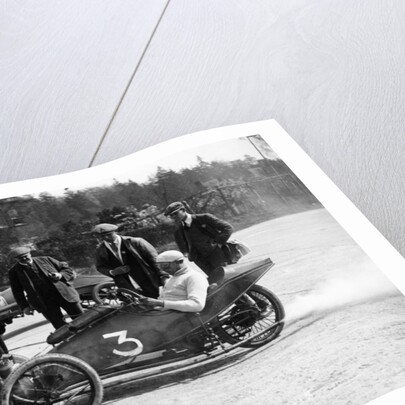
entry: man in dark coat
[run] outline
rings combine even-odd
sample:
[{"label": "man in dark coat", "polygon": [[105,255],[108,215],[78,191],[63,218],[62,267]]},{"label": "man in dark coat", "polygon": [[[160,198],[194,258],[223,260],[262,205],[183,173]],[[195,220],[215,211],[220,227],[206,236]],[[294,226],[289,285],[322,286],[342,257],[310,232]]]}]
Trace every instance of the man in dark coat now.
[{"label": "man in dark coat", "polygon": [[4,322],[0,322],[0,357],[4,354],[8,354],[8,349],[2,337],[2,336],[5,332],[6,331],[5,324]]},{"label": "man in dark coat", "polygon": [[133,290],[140,290],[143,295],[153,298],[157,298],[159,294],[159,286],[162,286],[169,275],[161,271],[156,263],[157,252],[153,246],[144,239],[136,237],[121,236],[116,233],[118,226],[111,224],[100,224],[94,227],[92,231],[101,241],[96,251],[96,266],[98,271],[103,274],[113,277],[116,285],[121,288],[125,288]]},{"label": "man in dark coat", "polygon": [[9,271],[9,277],[11,289],[17,303],[25,314],[31,313],[32,308],[43,314],[46,319],[57,329],[65,324],[61,310],[62,307],[69,315],[72,319],[83,313],[79,295],[73,285],[73,281],[76,276],[75,272],[70,268],[66,262],[61,262],[49,256],[44,256],[32,257],[28,247],[18,247],[11,252],[11,256],[15,259],[16,263]]},{"label": "man in dark coat", "polygon": [[191,215],[187,212],[183,203],[179,202],[173,202],[165,209],[165,215],[173,219],[179,226],[174,235],[177,244],[181,252],[188,257],[189,260],[195,262],[208,276],[217,267],[225,265],[228,260],[224,246],[231,235],[233,230],[232,226],[228,223],[208,213]]}]

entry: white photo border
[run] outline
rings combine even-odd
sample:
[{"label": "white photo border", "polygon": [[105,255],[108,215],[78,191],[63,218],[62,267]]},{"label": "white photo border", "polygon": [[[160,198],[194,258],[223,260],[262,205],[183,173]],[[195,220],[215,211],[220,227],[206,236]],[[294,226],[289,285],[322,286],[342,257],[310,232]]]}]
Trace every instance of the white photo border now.
[{"label": "white photo border", "polygon": [[[142,162],[148,162],[172,155],[196,147],[230,139],[255,135],[260,135],[274,151],[304,184],[363,250],[397,287],[405,296],[405,260],[399,253],[369,221],[274,119],[249,123],[212,129],[183,136],[167,141],[130,155],[95,167],[60,175],[0,185],[0,199],[36,193],[59,188],[61,183],[74,188],[88,187],[92,180],[98,180],[103,177],[109,178],[115,173],[119,173],[128,170],[128,165],[138,165],[142,166]],[[372,401],[368,405],[402,404],[405,397],[405,386]]]},{"label": "white photo border", "polygon": [[159,144],[127,156],[95,167],[59,175],[4,184],[0,184],[0,199],[11,197],[37,193],[59,188],[61,184],[74,188],[87,187],[94,181],[104,178],[110,178],[114,175],[128,170],[129,165],[136,165],[142,167],[142,163],[156,160],[200,146],[229,139],[256,135],[260,135],[330,213],[405,296],[405,260],[399,253],[369,221],[360,211],[326,175],[275,120],[264,120],[245,124],[216,128],[179,137]]}]

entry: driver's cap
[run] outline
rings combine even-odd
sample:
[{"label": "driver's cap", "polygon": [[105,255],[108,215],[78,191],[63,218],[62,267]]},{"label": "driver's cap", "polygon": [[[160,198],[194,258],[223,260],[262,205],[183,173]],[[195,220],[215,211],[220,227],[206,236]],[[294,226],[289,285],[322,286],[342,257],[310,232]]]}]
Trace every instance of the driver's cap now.
[{"label": "driver's cap", "polygon": [[10,255],[13,259],[17,259],[19,257],[31,252],[31,250],[29,247],[23,246],[22,247],[18,247],[13,249],[10,253]]},{"label": "driver's cap", "polygon": [[184,255],[180,252],[176,250],[169,250],[164,252],[163,252],[157,256],[156,262],[159,263],[166,263],[178,261],[184,259]]},{"label": "driver's cap", "polygon": [[113,224],[105,223],[95,225],[91,231],[92,233],[96,234],[101,235],[117,231],[119,227]]}]

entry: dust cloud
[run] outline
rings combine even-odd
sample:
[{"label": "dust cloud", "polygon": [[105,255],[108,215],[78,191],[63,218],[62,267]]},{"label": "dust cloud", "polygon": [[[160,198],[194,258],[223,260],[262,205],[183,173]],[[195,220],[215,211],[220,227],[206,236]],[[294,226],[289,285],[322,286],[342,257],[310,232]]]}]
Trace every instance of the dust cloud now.
[{"label": "dust cloud", "polygon": [[398,294],[400,294],[396,288],[379,269],[363,267],[349,268],[345,269],[344,275],[341,272],[339,277],[331,278],[314,286],[312,292],[300,295],[291,302],[285,305],[286,321],[295,321],[309,316],[315,314],[319,314],[329,312],[347,305],[371,301]]}]

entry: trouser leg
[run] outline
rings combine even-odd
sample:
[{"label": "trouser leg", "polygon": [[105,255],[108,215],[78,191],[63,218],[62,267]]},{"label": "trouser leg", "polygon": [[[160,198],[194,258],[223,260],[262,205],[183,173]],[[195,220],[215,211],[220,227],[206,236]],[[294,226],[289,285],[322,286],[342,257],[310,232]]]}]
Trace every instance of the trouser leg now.
[{"label": "trouser leg", "polygon": [[48,305],[47,310],[42,312],[43,316],[52,324],[55,329],[57,329],[66,324],[64,320],[64,318],[59,305],[56,301],[50,301],[48,302],[47,303],[47,307]]},{"label": "trouser leg", "polygon": [[81,315],[84,312],[80,302],[68,302],[61,297],[60,304],[61,306],[67,313],[72,319],[74,319]]},{"label": "trouser leg", "polygon": [[200,267],[208,276],[217,268],[221,266],[225,266],[226,264],[226,258],[221,248],[217,247],[211,254],[204,257],[198,257],[195,261],[195,262],[199,268]]},{"label": "trouser leg", "polygon": [[0,338],[0,356],[4,354],[9,354],[8,349],[1,335]]},{"label": "trouser leg", "polygon": [[135,291],[135,288],[131,282],[130,283],[129,276],[126,274],[122,274],[124,275],[120,275],[116,276],[113,278],[115,283],[118,288],[123,288],[128,289],[132,291]]},{"label": "trouser leg", "polygon": [[47,302],[48,307],[43,313],[44,317],[57,329],[66,324],[61,308],[63,308],[72,319],[76,318],[84,312],[81,306],[80,302],[76,302],[72,303],[66,301],[63,297],[59,296],[60,297],[55,297],[51,301]]},{"label": "trouser leg", "polygon": [[207,258],[207,260],[213,269],[214,269],[220,266],[225,266],[227,263],[227,258],[224,252],[221,248],[217,246],[214,250]]}]

